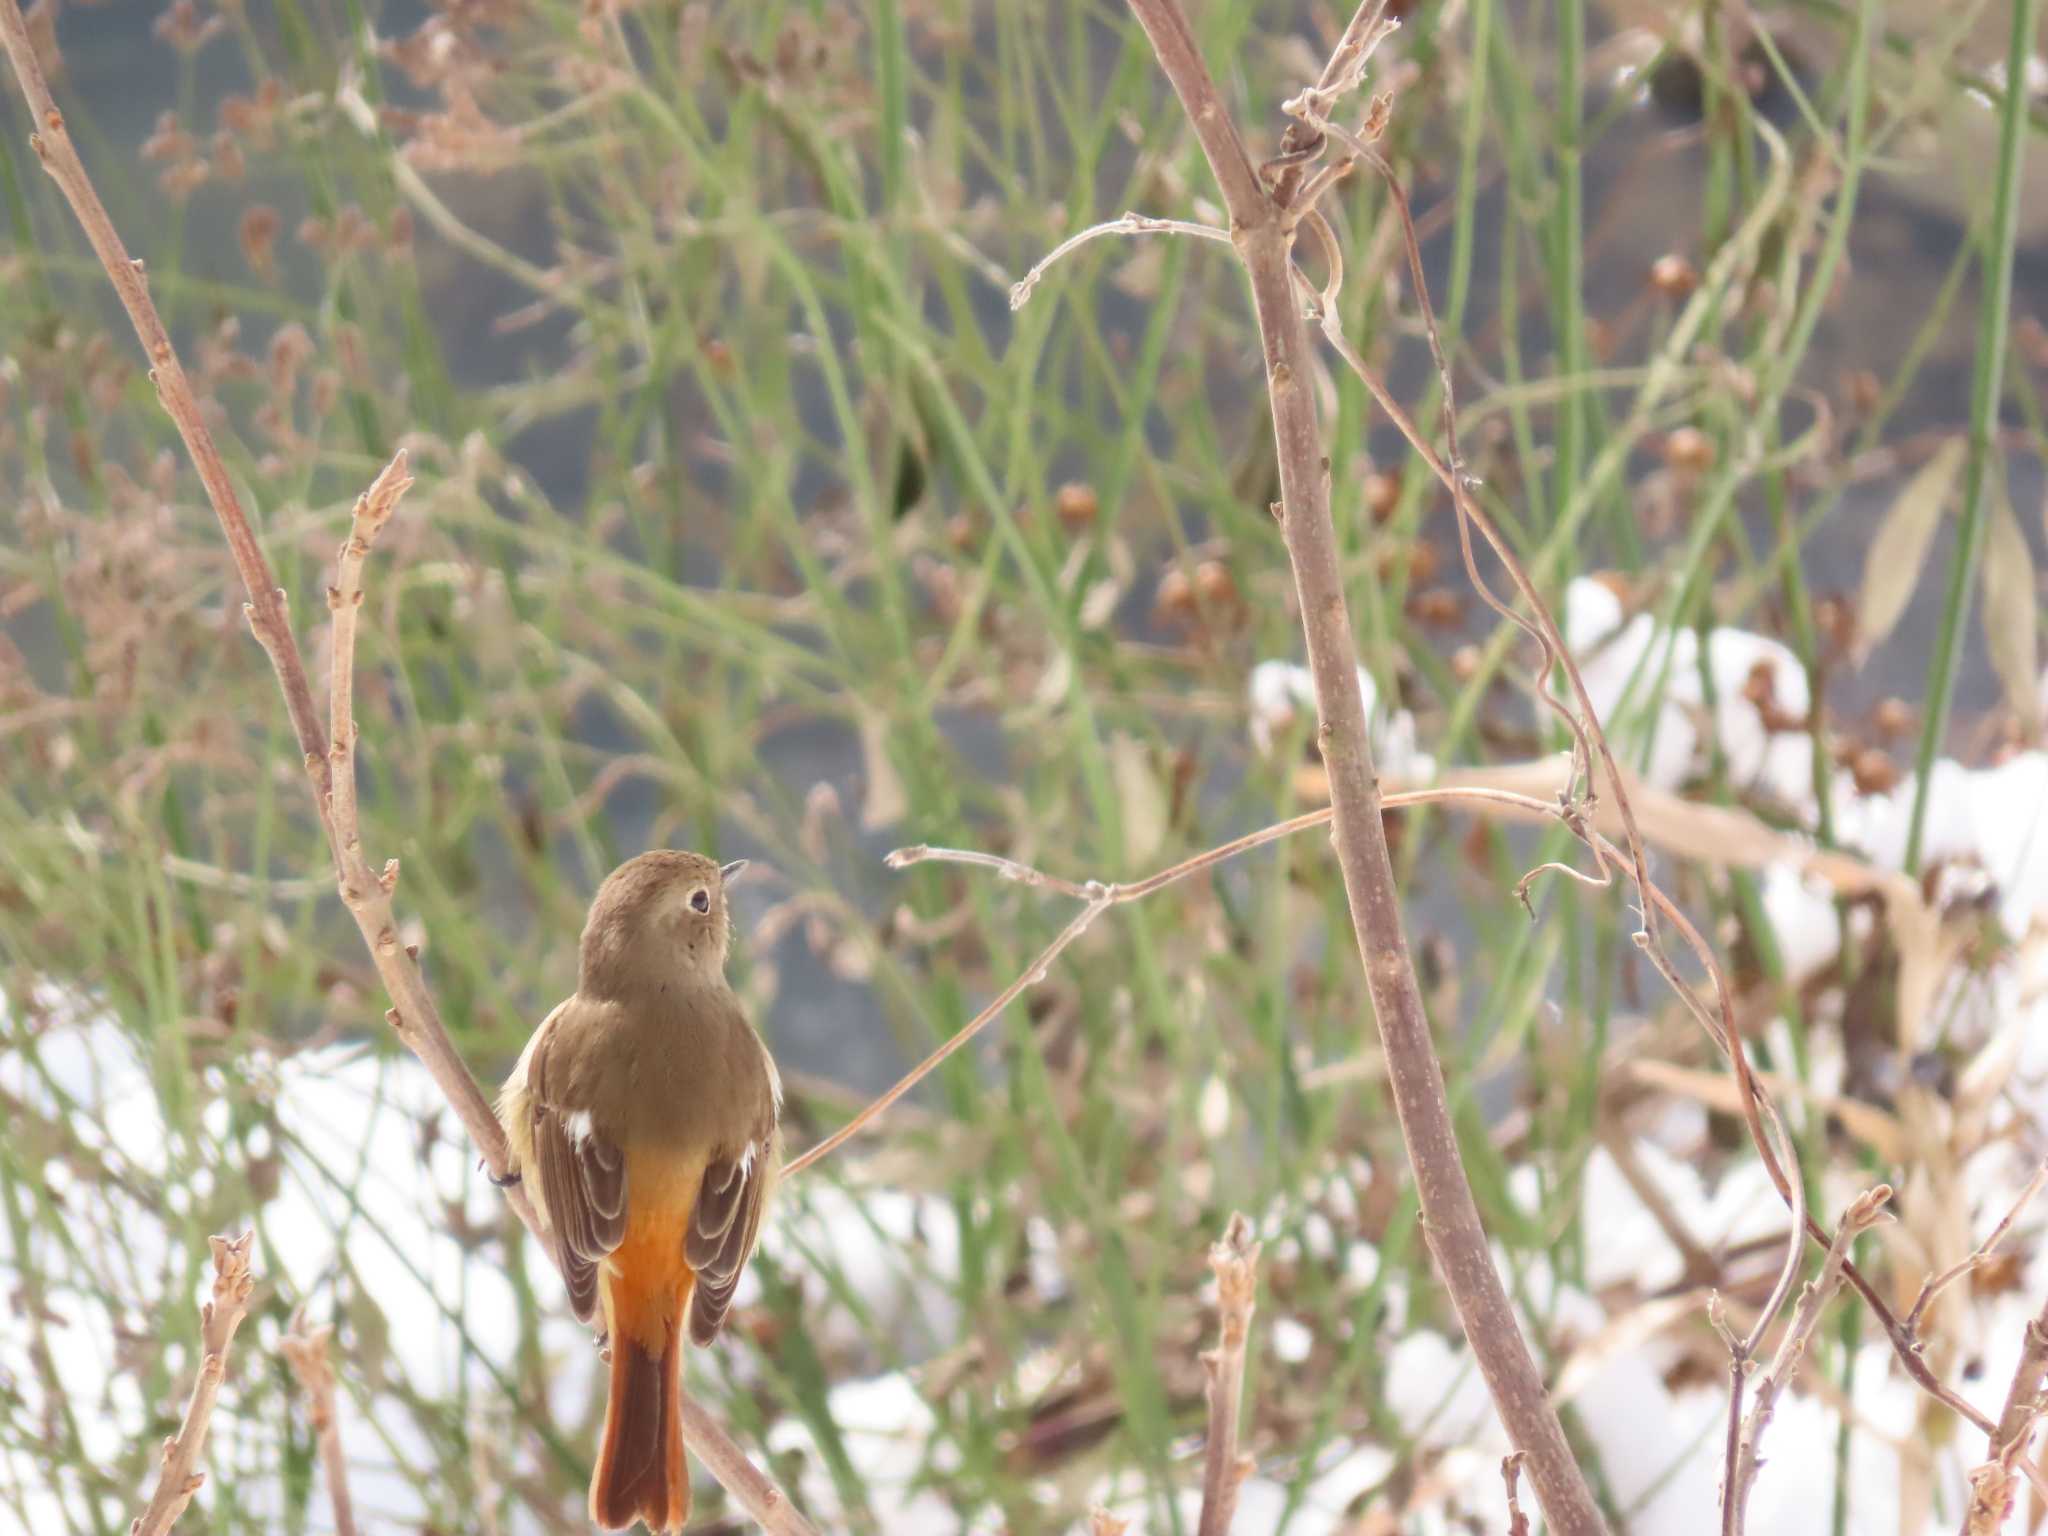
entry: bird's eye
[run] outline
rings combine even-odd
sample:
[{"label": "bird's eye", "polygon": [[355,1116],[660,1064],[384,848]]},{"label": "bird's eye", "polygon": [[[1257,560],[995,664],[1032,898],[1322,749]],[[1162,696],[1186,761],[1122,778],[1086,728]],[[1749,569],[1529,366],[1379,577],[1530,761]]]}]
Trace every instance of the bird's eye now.
[{"label": "bird's eye", "polygon": [[708,914],[710,907],[710,900],[708,890],[700,886],[692,892],[689,901],[692,908],[699,914]]}]

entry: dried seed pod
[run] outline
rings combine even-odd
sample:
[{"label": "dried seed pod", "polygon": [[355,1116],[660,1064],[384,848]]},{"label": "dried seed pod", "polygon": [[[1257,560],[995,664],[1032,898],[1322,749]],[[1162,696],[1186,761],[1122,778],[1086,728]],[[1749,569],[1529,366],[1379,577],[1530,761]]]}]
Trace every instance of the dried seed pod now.
[{"label": "dried seed pod", "polygon": [[1916,713],[1901,697],[1889,696],[1879,703],[1873,713],[1872,722],[1877,732],[1888,740],[1896,740],[1909,734],[1915,729]]},{"label": "dried seed pod", "polygon": [[1416,622],[1427,627],[1442,628],[1453,628],[1462,622],[1464,610],[1463,601],[1457,593],[1446,587],[1438,586],[1417,592],[1408,600],[1407,609]]},{"label": "dried seed pod", "polygon": [[1177,566],[1172,566],[1162,574],[1155,593],[1154,610],[1156,617],[1171,622],[1187,622],[1195,616],[1196,608],[1193,584],[1188,573]]},{"label": "dried seed pod", "polygon": [[1193,584],[1196,597],[1203,606],[1211,608],[1233,606],[1240,601],[1238,588],[1228,567],[1220,561],[1212,559],[1200,562],[1194,571]]},{"label": "dried seed pod", "polygon": [[1700,474],[1711,467],[1715,456],[1714,444],[1707,434],[1691,426],[1676,428],[1666,437],[1663,448],[1663,458],[1669,468],[1686,474]]},{"label": "dried seed pod", "polygon": [[1374,523],[1383,523],[1390,518],[1398,504],[1400,493],[1400,480],[1398,476],[1375,470],[1366,476],[1363,488],[1363,498],[1366,509]]},{"label": "dried seed pod", "polygon": [[1690,295],[1698,286],[1699,274],[1688,259],[1677,253],[1667,253],[1653,262],[1649,276],[1650,285],[1658,293],[1667,299],[1680,299]]},{"label": "dried seed pod", "polygon": [[1088,530],[1097,520],[1099,505],[1097,494],[1093,487],[1083,483],[1073,482],[1061,486],[1056,494],[1055,509],[1060,522],[1070,534],[1078,535]]},{"label": "dried seed pod", "polygon": [[1868,746],[1857,753],[1851,767],[1852,777],[1859,791],[1865,794],[1883,794],[1896,787],[1899,777],[1897,766],[1883,749]]}]

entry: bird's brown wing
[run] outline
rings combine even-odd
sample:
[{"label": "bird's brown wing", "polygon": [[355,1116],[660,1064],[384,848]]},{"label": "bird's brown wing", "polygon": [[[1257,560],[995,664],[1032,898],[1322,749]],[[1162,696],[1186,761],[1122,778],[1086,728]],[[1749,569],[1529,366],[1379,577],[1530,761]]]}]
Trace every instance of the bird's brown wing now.
[{"label": "bird's brown wing", "polygon": [[550,1095],[550,1057],[562,1034],[559,1028],[548,1030],[537,1043],[528,1070],[531,1139],[542,1197],[556,1238],[558,1253],[575,1316],[589,1324],[598,1311],[598,1264],[624,1240],[626,1203],[625,1160],[619,1146],[592,1126],[588,1112],[568,1109]]},{"label": "bird's brown wing", "polygon": [[701,1347],[712,1343],[726,1319],[742,1271],[755,1246],[769,1187],[775,1177],[776,1131],[772,1121],[733,1156],[715,1158],[707,1167],[693,1211],[691,1227],[685,1241],[685,1258],[697,1276],[688,1317],[692,1342]]}]

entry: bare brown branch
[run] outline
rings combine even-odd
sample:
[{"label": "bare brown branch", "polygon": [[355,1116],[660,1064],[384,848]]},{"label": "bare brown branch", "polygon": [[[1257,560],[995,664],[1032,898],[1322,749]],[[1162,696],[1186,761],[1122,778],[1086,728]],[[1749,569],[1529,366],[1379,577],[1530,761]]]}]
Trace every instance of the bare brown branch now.
[{"label": "bare brown branch", "polygon": [[1962,1528],[1965,1536],[1993,1536],[2002,1528],[2014,1504],[2013,1471],[2031,1467],[2026,1450],[2043,1412],[2042,1390],[2048,1375],[2048,1305],[2029,1323],[2022,1353],[1997,1424],[1990,1432],[1987,1459],[1969,1473],[1971,1495]]},{"label": "bare brown branch", "polygon": [[1256,1297],[1256,1269],[1261,1245],[1254,1240],[1250,1221],[1241,1213],[1233,1213],[1219,1241],[1212,1245],[1209,1262],[1218,1284],[1219,1327],[1217,1347],[1201,1356],[1207,1380],[1208,1420],[1199,1536],[1225,1536],[1231,1527],[1242,1483],[1251,1470],[1251,1460],[1238,1454],[1238,1427],[1248,1335]]},{"label": "bare brown branch", "polygon": [[[1543,654],[1536,693],[1573,734],[1572,770],[1561,793],[1571,821],[1586,815],[1611,814],[1643,902],[1639,947],[1728,1059],[1737,1083],[1738,1107],[1768,1175],[1811,1239],[1827,1248],[1832,1238],[1805,1210],[1791,1145],[1766,1130],[1765,1095],[1739,1046],[1730,991],[1715,955],[1676,907],[1651,882],[1635,805],[1643,792],[1613,756],[1575,664],[1520,557],[1472,495],[1456,456],[1454,384],[1438,338],[1405,195],[1389,168],[1360,137],[1332,129],[1333,136],[1381,171],[1402,224],[1416,297],[1439,369],[1450,461],[1446,461],[1343,334],[1328,285],[1317,298],[1317,311],[1327,342],[1366,387],[1454,499],[1464,566],[1481,598],[1517,628],[1536,640]],[[1713,271],[1673,332],[1635,410],[1639,422],[1674,376],[1675,360],[1697,332],[1706,291],[1724,286],[1783,200],[1787,157],[1782,139],[1764,123],[1759,128],[1774,152],[1772,178],[1738,234],[1716,257]],[[1900,1365],[1919,1388],[1986,1433],[1991,1421],[1933,1374],[1919,1347],[1915,1328],[1893,1313],[1877,1289],[1853,1263],[1845,1262],[1843,1275],[1881,1325]],[[1710,1013],[1674,969],[1656,930],[1659,913],[1677,927],[1709,976],[1717,1007]],[[1470,531],[1475,525],[1509,572],[1530,616],[1514,612],[1493,593],[1478,570]],[[1342,254],[1330,225],[1311,208],[1305,221],[1325,244],[1334,281],[1341,281]],[[1755,1336],[1788,1295],[1798,1252],[1791,1247]],[[1555,697],[1542,680],[1554,664],[1564,672],[1582,714]],[[1611,793],[1611,809],[1592,792],[1589,768],[1597,754]],[[1591,846],[1603,868],[1622,855]],[[2031,1463],[2020,1463],[2039,1488],[2043,1482]],[[1297,284],[1312,294],[1316,291],[1297,273]],[[1887,897],[1897,896],[1893,882],[1884,881]],[[1618,441],[1628,441],[1634,433],[1625,427]]]},{"label": "bare brown branch", "polygon": [[[1263,351],[1281,484],[1280,527],[1293,571],[1320,723],[1318,741],[1329,780],[1336,852],[1431,1250],[1510,1439],[1529,1456],[1529,1473],[1552,1526],[1566,1536],[1591,1536],[1606,1529],[1515,1318],[1469,1188],[1447,1102],[1444,1082],[1408,949],[1385,837],[1329,496],[1327,464],[1310,383],[1313,362],[1293,282],[1291,222],[1254,169],[1176,0],[1131,0],[1131,6],[1201,143],[1229,213],[1233,240],[1249,280]],[[1362,39],[1324,72],[1334,80],[1357,80],[1367,62],[1363,41],[1381,6],[1366,0],[1345,39]]]},{"label": "bare brown branch", "polygon": [[294,1315],[290,1330],[280,1338],[279,1349],[307,1397],[309,1425],[312,1429],[328,1491],[336,1536],[356,1536],[356,1527],[335,1402],[335,1379],[329,1352],[333,1329],[329,1326],[309,1327],[302,1313]]},{"label": "bare brown branch", "polygon": [[[1891,1217],[1885,1208],[1893,1194],[1889,1186],[1880,1183],[1851,1203],[1836,1229],[1820,1272],[1804,1289],[1770,1365],[1756,1376],[1753,1404],[1742,1421],[1728,1484],[1723,1488],[1724,1536],[1741,1536],[1747,1504],[1760,1465],[1758,1447],[1779,1395],[1795,1373],[1826,1305],[1842,1284],[1848,1252],[1858,1234]],[[1732,1368],[1739,1378],[1747,1364],[1739,1356]]]},{"label": "bare brown branch", "polygon": [[[201,416],[199,404],[149,294],[143,262],[130,257],[91,182],[44,75],[18,0],[0,5],[0,38],[23,90],[34,126],[30,146],[69,202],[140,338],[160,401],[176,425],[204,485],[247,593],[250,628],[271,658],[300,747],[308,757],[324,757],[324,741],[308,679],[292,635],[284,597],[234,489],[226,467]],[[324,792],[324,762],[317,780]]]},{"label": "bare brown branch", "polygon": [[199,1467],[211,1417],[225,1374],[229,1347],[247,1312],[255,1284],[248,1263],[254,1235],[252,1231],[234,1239],[218,1236],[210,1238],[215,1274],[211,1297],[201,1308],[200,1366],[179,1429],[162,1447],[160,1476],[144,1510],[131,1524],[129,1536],[165,1536],[178,1521],[205,1479]]},{"label": "bare brown branch", "polygon": [[[394,1005],[385,1017],[431,1073],[494,1175],[509,1171],[504,1132],[449,1037],[413,957],[401,941],[390,898],[399,872],[395,859],[373,874],[361,848],[354,796],[352,686],[355,611],[361,600],[361,569],[371,543],[409,483],[402,451],[357,504],[329,602],[335,616],[334,679],[329,692],[334,744],[322,727],[284,599],[200,411],[199,403],[148,292],[141,264],[129,257],[83,166],[38,62],[18,0],[0,0],[0,38],[37,125],[31,144],[72,207],[143,343],[160,400],[176,424],[205,488],[247,593],[247,620],[272,663],[298,743],[341,891]],[[699,1404],[684,1398],[685,1429],[703,1464],[761,1525],[780,1536],[798,1536],[812,1529]],[[508,1203],[530,1231],[537,1226],[531,1203],[515,1185],[507,1190]],[[338,796],[335,781],[338,765],[346,780]]]}]

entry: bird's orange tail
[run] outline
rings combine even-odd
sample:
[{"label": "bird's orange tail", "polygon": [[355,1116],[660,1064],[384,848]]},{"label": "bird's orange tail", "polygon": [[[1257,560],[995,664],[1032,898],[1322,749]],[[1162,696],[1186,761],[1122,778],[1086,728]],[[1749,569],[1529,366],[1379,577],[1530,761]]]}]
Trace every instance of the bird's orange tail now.
[{"label": "bird's orange tail", "polygon": [[690,1488],[681,1423],[680,1381],[683,1340],[678,1306],[658,1353],[633,1337],[613,1335],[608,1402],[602,1443],[590,1490],[589,1511],[593,1523],[606,1530],[626,1530],[639,1518],[655,1533],[679,1532],[690,1511]]}]

